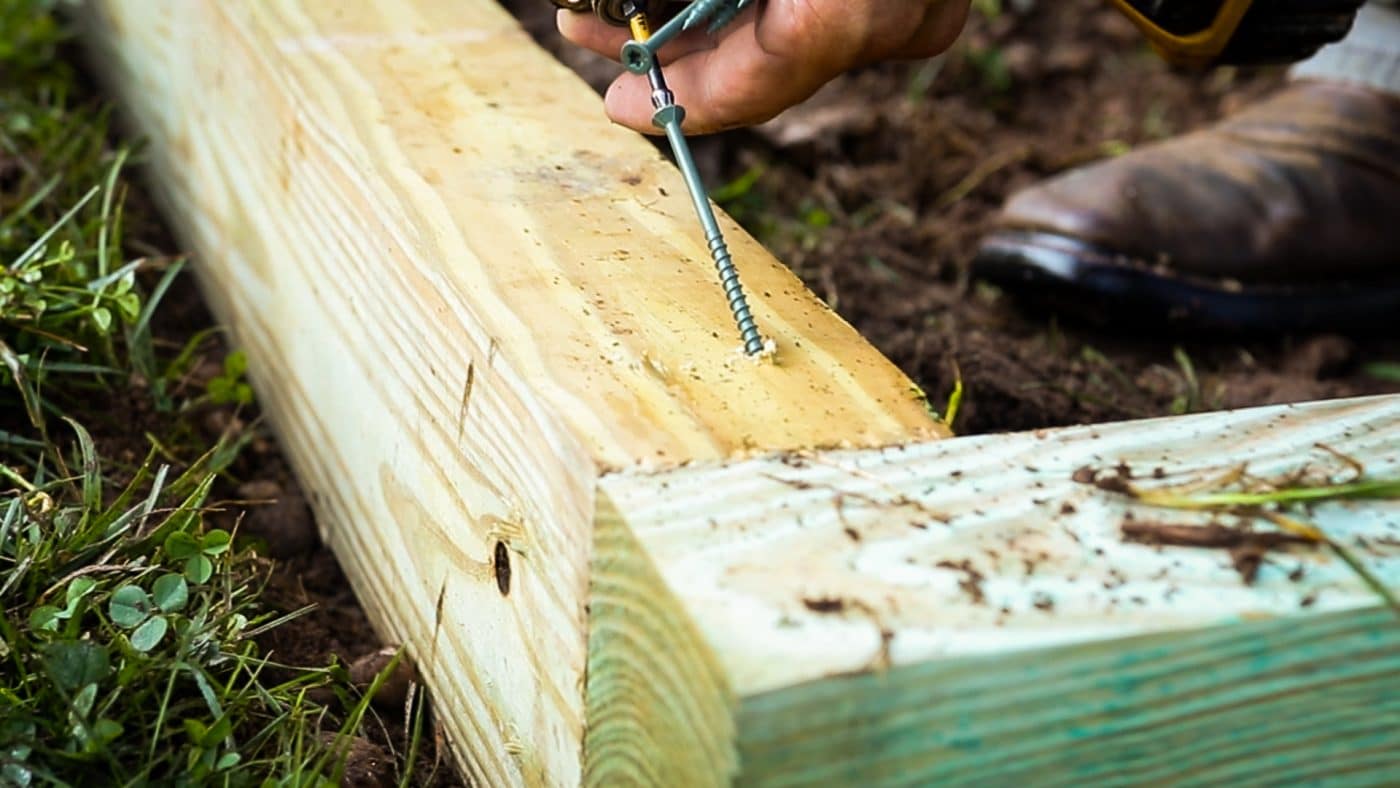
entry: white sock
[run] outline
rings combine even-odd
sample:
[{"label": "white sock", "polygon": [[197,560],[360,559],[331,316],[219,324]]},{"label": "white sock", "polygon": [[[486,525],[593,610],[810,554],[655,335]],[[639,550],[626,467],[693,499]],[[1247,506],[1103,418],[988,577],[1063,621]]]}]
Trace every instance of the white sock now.
[{"label": "white sock", "polygon": [[1383,2],[1373,0],[1362,8],[1351,31],[1342,41],[1324,48],[1312,58],[1293,67],[1290,73],[1293,78],[1316,78],[1351,82],[1366,85],[1400,96],[1400,3],[1390,0]]}]

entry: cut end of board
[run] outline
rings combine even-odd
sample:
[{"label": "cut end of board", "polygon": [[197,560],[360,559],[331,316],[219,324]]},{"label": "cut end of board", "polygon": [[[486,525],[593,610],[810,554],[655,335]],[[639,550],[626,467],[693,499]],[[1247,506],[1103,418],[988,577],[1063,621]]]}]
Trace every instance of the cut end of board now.
[{"label": "cut end of board", "polygon": [[[1160,546],[1134,537],[1148,524],[1207,527],[1219,514],[1162,510],[1092,482],[1095,475],[1135,474],[1147,485],[1197,483],[1220,475],[1223,455],[1263,479],[1295,477],[1302,469],[1348,476],[1355,470],[1338,458],[1358,458],[1377,479],[1400,473],[1400,403],[1391,397],[851,451],[782,453],[738,462],[604,476],[599,483],[591,598],[589,710],[608,746],[584,751],[591,769],[645,762],[662,784],[696,784],[693,769],[751,784],[1020,783],[1048,764],[1066,773],[1103,776],[1104,763],[1128,764],[1159,718],[1188,717],[1204,702],[1203,730],[1257,725],[1260,737],[1289,735],[1277,704],[1303,703],[1312,714],[1337,717],[1336,693],[1360,699],[1399,678],[1400,628],[1368,580],[1322,545],[1284,544],[1244,571],[1229,550]],[[1352,546],[1381,584],[1400,588],[1400,552],[1385,535],[1400,521],[1400,502],[1319,506],[1311,515],[1324,531]],[[1231,758],[1264,766],[1263,752],[1235,751],[1229,740],[1201,747],[1200,774],[1229,775]],[[1168,777],[1174,759],[1165,756],[1140,763],[1147,782]],[[1373,717],[1360,727],[1377,736],[1390,724]],[[1186,740],[1191,726],[1179,725],[1160,735]]]}]

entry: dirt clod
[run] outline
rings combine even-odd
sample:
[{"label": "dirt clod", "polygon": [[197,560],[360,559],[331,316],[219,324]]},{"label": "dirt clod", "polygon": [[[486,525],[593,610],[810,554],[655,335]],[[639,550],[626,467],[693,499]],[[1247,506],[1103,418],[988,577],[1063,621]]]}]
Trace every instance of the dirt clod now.
[{"label": "dirt clod", "polygon": [[238,488],[237,496],[252,505],[243,525],[243,534],[262,540],[267,544],[269,556],[276,559],[284,559],[306,554],[315,548],[319,540],[310,510],[295,481],[288,479],[285,483],[265,479],[247,482]]},{"label": "dirt clod", "polygon": [[[401,710],[416,676],[414,669],[405,654],[399,661],[374,696],[372,702],[381,709],[392,712]],[[400,650],[398,646],[387,646],[356,659],[349,668],[349,675],[352,683],[362,690],[367,690],[378,676],[386,670]]]},{"label": "dirt clod", "polygon": [[355,737],[347,741],[341,740],[334,734],[325,734],[322,739],[329,745],[346,754],[345,767],[341,785],[347,788],[389,788],[395,784],[395,769],[394,760],[384,748],[365,738]]},{"label": "dirt clod", "polygon": [[1287,359],[1284,364],[1284,371],[1315,380],[1321,380],[1341,374],[1353,363],[1357,350],[1354,342],[1344,337],[1333,335],[1321,335],[1303,342]]},{"label": "dirt clod", "polygon": [[1100,490],[1128,496],[1135,496],[1135,491],[1130,480],[1131,476],[1120,472],[1109,475],[1096,475],[1092,477],[1092,484]]}]

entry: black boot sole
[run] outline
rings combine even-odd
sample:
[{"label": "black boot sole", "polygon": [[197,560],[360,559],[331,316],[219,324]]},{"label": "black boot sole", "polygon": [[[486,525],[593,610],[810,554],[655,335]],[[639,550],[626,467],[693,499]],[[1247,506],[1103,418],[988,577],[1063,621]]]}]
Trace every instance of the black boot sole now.
[{"label": "black boot sole", "polygon": [[1183,276],[1142,260],[1116,253],[1068,237],[1036,232],[1000,232],[987,238],[973,264],[973,275],[998,286],[1014,296],[1096,325],[1178,333],[1253,337],[1315,332],[1400,334],[1400,281],[1355,283],[1261,285]]}]

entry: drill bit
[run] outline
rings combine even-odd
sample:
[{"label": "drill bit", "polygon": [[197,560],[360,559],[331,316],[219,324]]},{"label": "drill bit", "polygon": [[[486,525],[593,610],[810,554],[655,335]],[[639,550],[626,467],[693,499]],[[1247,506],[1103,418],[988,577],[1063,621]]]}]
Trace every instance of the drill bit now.
[{"label": "drill bit", "polygon": [[[764,342],[751,311],[736,269],[682,129],[685,112],[667,86],[659,58],[653,55],[647,72],[654,110],[653,123],[665,132],[697,213],[724,292],[741,337],[746,355],[757,356],[764,352]],[[648,37],[648,26],[644,13],[636,12],[629,20],[633,37],[642,42]]]}]

